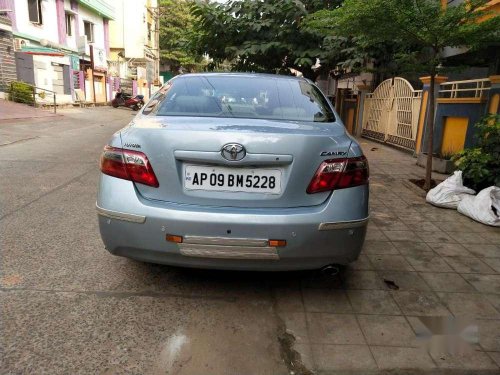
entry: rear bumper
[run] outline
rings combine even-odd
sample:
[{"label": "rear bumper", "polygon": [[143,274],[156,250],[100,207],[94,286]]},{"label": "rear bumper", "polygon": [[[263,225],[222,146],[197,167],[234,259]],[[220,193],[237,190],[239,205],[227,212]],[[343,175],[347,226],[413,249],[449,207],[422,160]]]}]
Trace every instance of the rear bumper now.
[{"label": "rear bumper", "polygon": [[[143,261],[189,267],[249,270],[280,270],[313,269],[334,263],[346,264],[358,258],[365,238],[368,210],[368,186],[363,186],[336,191],[325,203],[319,206],[288,209],[254,209],[192,206],[146,200],[139,195],[131,182],[102,175],[97,203],[101,236],[106,247],[111,253]],[[185,240],[181,245],[166,241],[166,234],[182,235]],[[271,239],[286,240],[286,247],[271,247],[266,241]]]}]

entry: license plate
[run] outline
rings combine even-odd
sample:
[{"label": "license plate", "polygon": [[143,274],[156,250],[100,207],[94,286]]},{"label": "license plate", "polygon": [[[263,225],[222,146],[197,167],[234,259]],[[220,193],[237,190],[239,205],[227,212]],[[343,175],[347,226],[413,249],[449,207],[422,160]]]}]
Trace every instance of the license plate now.
[{"label": "license plate", "polygon": [[249,168],[234,168],[186,165],[184,172],[184,185],[186,189],[191,190],[226,191],[258,193],[281,194],[281,169]]}]

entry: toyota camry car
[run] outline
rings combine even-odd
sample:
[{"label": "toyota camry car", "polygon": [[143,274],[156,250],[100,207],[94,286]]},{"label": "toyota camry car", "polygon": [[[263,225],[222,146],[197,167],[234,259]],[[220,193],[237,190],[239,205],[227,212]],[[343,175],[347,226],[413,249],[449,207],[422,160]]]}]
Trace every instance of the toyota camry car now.
[{"label": "toyota camry car", "polygon": [[100,165],[101,172],[97,202],[98,217],[101,236],[107,250],[113,254],[143,261],[189,267],[249,270],[279,270],[314,269],[334,265],[344,265],[357,259],[364,241],[368,216],[369,180],[368,163],[358,143],[349,135],[326,98],[312,82],[303,78],[260,74],[208,73],[180,75],[170,80],[157,92],[128,125],[113,135],[103,150]]}]

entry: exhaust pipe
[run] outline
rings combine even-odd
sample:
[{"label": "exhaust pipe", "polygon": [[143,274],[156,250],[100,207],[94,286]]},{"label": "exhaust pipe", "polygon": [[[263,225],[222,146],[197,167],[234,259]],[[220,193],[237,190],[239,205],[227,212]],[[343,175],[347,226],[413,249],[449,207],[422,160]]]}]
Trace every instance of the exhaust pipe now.
[{"label": "exhaust pipe", "polygon": [[333,277],[340,273],[340,269],[338,266],[334,265],[327,265],[320,270],[323,276]]}]

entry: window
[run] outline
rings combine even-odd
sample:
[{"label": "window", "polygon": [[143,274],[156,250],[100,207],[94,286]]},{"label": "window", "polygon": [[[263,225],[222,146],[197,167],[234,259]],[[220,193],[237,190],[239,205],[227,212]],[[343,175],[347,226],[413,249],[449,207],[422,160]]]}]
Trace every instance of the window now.
[{"label": "window", "polygon": [[67,13],[65,15],[66,33],[67,36],[72,36],[73,34],[73,22],[74,18],[73,14]]},{"label": "window", "polygon": [[168,90],[160,90],[152,99],[145,112],[162,116],[228,117],[234,117],[258,119],[268,119],[290,121],[323,122],[335,122],[335,116],[323,94],[313,85],[304,80],[298,79],[268,76],[238,76],[210,75],[205,76],[186,76],[177,78],[169,82]]},{"label": "window", "polygon": [[42,0],[28,0],[28,8],[29,20],[33,23],[38,24],[42,24],[42,11],[41,4]]},{"label": "window", "polygon": [[94,42],[94,24],[88,21],[84,21],[84,32],[87,37],[87,41],[90,43]]}]

